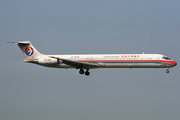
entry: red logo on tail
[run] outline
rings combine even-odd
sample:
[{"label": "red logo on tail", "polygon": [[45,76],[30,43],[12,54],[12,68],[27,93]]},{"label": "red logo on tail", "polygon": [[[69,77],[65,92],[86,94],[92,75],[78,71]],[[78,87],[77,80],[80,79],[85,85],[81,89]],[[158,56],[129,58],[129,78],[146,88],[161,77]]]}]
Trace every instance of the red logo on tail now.
[{"label": "red logo on tail", "polygon": [[28,46],[25,50],[25,54],[28,56],[29,56],[33,55],[34,51],[34,49],[33,48],[29,46],[29,48]]}]

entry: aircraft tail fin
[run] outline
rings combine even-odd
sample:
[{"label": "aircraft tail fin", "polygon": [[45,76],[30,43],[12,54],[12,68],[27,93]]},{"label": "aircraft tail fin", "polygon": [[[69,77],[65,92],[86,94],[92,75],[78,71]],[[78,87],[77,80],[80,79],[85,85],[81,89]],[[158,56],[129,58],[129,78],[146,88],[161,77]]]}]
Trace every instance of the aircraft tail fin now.
[{"label": "aircraft tail fin", "polygon": [[7,42],[10,43],[14,43],[18,45],[24,54],[27,58],[36,58],[42,55],[42,54],[35,49],[32,45],[30,41],[20,41],[18,42]]}]

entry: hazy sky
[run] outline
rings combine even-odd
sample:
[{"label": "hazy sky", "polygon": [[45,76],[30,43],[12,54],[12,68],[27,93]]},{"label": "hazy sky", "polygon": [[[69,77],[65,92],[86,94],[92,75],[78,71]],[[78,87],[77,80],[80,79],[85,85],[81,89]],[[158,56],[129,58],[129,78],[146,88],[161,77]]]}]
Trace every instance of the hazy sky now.
[{"label": "hazy sky", "polygon": [[97,0],[49,0],[0,0],[0,52],[1,58],[0,77],[0,119],[3,120],[180,120],[180,70],[179,66],[170,69],[170,73],[166,74],[166,69],[102,69],[90,70],[91,76],[80,75],[76,69],[57,69],[47,68],[31,64],[23,63],[24,56],[17,45],[4,43],[4,41],[13,41],[30,40],[34,47],[43,54],[55,54],[116,53],[157,53],[166,55],[172,59],[179,63],[180,59],[179,51],[180,39],[180,0]]}]

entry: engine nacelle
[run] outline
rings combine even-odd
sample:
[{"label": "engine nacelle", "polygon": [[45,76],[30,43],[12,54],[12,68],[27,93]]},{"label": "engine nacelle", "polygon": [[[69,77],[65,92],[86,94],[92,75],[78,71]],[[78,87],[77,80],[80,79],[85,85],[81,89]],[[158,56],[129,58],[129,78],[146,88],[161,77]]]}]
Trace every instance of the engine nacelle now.
[{"label": "engine nacelle", "polygon": [[58,64],[59,63],[57,59],[49,58],[45,58],[43,59],[39,59],[38,63],[41,64]]}]

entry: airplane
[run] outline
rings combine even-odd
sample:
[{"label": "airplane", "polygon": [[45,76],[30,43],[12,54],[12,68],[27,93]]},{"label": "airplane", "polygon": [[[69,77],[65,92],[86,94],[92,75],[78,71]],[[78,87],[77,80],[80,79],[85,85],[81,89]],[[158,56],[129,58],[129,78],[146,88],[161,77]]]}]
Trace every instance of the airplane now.
[{"label": "airplane", "polygon": [[91,69],[102,68],[149,68],[167,68],[166,73],[169,73],[169,69],[177,65],[177,63],[166,56],[161,54],[144,54],[146,53],[140,54],[85,54],[65,55],[46,55],[39,52],[33,47],[30,41],[21,41],[17,42],[7,42],[10,43],[14,43],[19,46],[22,51],[26,57],[23,61],[27,63],[32,63],[43,66],[47,67],[56,68],[66,68],[64,69],[72,68],[79,69],[79,73],[82,74],[86,74],[84,75],[89,76],[90,74],[89,70]]}]

